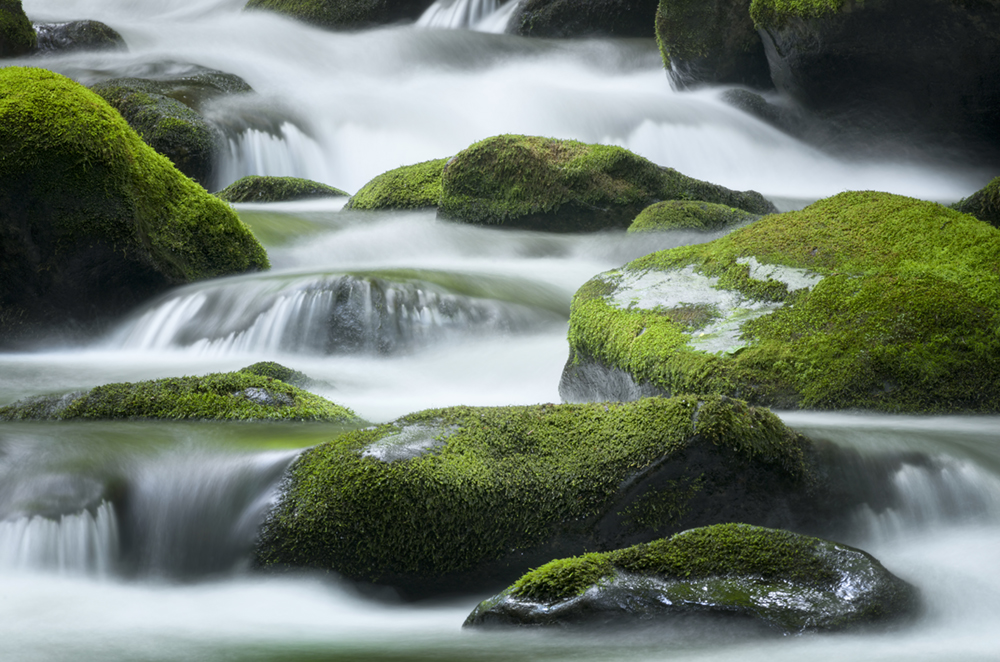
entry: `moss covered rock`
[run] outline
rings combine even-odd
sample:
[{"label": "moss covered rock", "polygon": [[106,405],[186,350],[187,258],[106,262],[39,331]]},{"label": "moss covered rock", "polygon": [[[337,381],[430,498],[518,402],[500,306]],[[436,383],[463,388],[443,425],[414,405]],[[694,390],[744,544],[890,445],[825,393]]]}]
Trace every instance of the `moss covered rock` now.
[{"label": "moss covered rock", "polygon": [[767,58],[762,41],[750,16],[750,0],[659,0],[655,17],[656,37],[665,66],[675,87],[685,88],[702,84],[736,84],[761,89],[772,88]]},{"label": "moss covered rock", "polygon": [[81,20],[63,23],[39,24],[34,25],[37,36],[37,52],[44,53],[103,50],[127,50],[127,46],[122,36],[116,31],[102,22],[90,20]]},{"label": "moss covered rock", "polygon": [[411,597],[505,585],[533,566],[561,556],[618,548],[703,524],[734,520],[792,528],[812,517],[814,480],[809,441],[787,429],[772,413],[723,397],[679,397],[671,399],[651,398],[635,402],[490,408],[458,407],[424,411],[387,424],[353,432],[304,452],[291,468],[277,504],[263,526],[256,555],[258,566],[331,570],[355,580],[393,586]]},{"label": "moss covered rock", "polygon": [[515,9],[508,25],[508,31],[522,36],[560,38],[594,36],[653,37],[653,20],[658,0],[591,0],[582,3],[574,0],[525,0]]},{"label": "moss covered rock", "polygon": [[724,230],[756,220],[761,216],[747,212],[740,209],[718,204],[694,201],[672,200],[657,203],[646,208],[637,216],[629,227],[627,232],[643,232],[673,230],[697,230],[706,232]]},{"label": "moss covered rock", "polygon": [[34,28],[24,12],[21,0],[0,0],[0,57],[14,57],[30,53],[36,47],[37,37]]},{"label": "moss covered rock", "polygon": [[616,385],[624,377],[652,393],[723,393],[763,405],[785,408],[854,408],[909,412],[1000,411],[1000,231],[939,204],[878,192],[850,192],[822,200],[800,211],[768,216],[713,242],[655,253],[592,279],[577,292],[572,305],[569,337],[571,353],[559,391],[569,401],[608,397],[604,384]]},{"label": "moss covered rock", "polygon": [[286,376],[293,380],[302,374],[276,364],[255,364],[239,371],[129,383],[116,383],[99,386],[84,392],[31,398],[0,408],[0,420],[59,420],[186,419],[239,421],[284,420],[362,423],[352,411],[271,375]]},{"label": "moss covered rock", "polygon": [[971,215],[978,219],[1000,229],[1000,176],[990,181],[984,188],[955,204],[954,208],[961,212]]},{"label": "moss covered rock", "polygon": [[331,29],[357,29],[401,21],[416,20],[435,0],[249,0],[245,6],[245,10],[263,10],[277,12],[319,27]]},{"label": "moss covered rock", "polygon": [[807,108],[850,123],[877,128],[881,133],[896,132],[925,144],[932,141],[954,150],[957,146],[969,148],[971,157],[984,159],[995,165],[1000,158],[1000,87],[994,82],[1000,78],[1000,0],[752,0],[751,15],[763,39],[774,85]]},{"label": "moss covered rock", "polygon": [[41,325],[87,324],[122,312],[147,298],[177,284],[269,267],[266,253],[232,209],[176,170],[169,161],[148,147],[113,108],[96,94],[58,74],[39,69],[11,67],[0,70],[0,141],[5,147],[0,166],[0,342]]},{"label": "moss covered rock", "polygon": [[451,159],[444,168],[439,213],[442,217],[474,223],[562,232],[587,231],[627,227],[639,212],[653,203],[667,199],[699,200],[730,205],[752,213],[763,214],[775,211],[773,205],[756,192],[738,192],[688,177],[673,169],[659,166],[621,147],[587,144],[576,141],[517,135],[500,135],[474,144]]},{"label": "moss covered rock", "polygon": [[377,176],[362,187],[347,203],[346,208],[363,210],[436,208],[440,202],[442,171],[448,159],[436,159],[394,169]]},{"label": "moss covered rock", "polygon": [[666,625],[681,618],[746,619],[786,635],[811,631],[837,631],[888,624],[915,616],[920,607],[918,590],[891,573],[868,553],[833,542],[782,531],[743,524],[721,524],[678,533],[670,538],[615,551],[553,561],[526,574],[504,592],[480,604],[467,619],[464,626],[601,624],[658,621]]},{"label": "moss covered rock", "polygon": [[246,176],[216,193],[219,198],[232,203],[271,202],[290,201],[322,197],[349,196],[344,191],[328,185],[305,179],[292,177]]}]

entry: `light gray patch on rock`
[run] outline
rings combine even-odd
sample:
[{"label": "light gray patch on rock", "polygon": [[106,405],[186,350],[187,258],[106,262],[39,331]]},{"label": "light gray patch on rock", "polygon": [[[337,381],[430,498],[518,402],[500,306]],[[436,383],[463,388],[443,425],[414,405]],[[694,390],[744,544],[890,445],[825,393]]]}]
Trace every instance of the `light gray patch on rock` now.
[{"label": "light gray patch on rock", "polygon": [[398,432],[382,438],[365,448],[361,453],[362,457],[372,457],[385,462],[404,461],[417,458],[445,445],[447,438],[456,432],[457,428],[453,426],[446,427],[426,425],[411,425],[404,428]]},{"label": "light gray patch on rock", "polygon": [[256,387],[250,387],[233,395],[241,396],[254,403],[264,406],[275,407],[290,406],[294,404],[294,399],[286,394],[278,393],[273,393],[265,389]]}]

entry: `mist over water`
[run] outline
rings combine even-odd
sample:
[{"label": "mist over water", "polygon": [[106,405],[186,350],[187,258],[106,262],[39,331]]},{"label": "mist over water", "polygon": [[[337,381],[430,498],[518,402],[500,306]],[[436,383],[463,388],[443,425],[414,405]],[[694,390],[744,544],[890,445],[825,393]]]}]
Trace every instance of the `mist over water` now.
[{"label": "mist over water", "polygon": [[[864,459],[880,453],[925,452],[929,461],[902,465],[892,478],[900,507],[855,512],[850,540],[922,590],[927,609],[917,624],[889,633],[749,639],[737,633],[665,627],[623,632],[463,633],[460,623],[484,595],[436,604],[401,604],[389,595],[365,595],[332,577],[255,575],[246,569],[256,527],[297,450],[335,436],[337,426],[182,423],[0,423],[0,659],[33,660],[417,660],[893,660],[994,660],[1000,647],[1000,581],[995,570],[1000,539],[1000,417],[907,417],[850,413],[778,412],[788,425],[812,437],[858,449]],[[778,131],[722,102],[720,88],[679,93],[670,89],[654,40],[530,40],[503,34],[511,3],[488,15],[488,2],[457,0],[431,8],[417,25],[397,25],[357,32],[326,32],[271,13],[242,13],[243,0],[24,0],[25,11],[34,22],[99,19],[123,34],[130,51],[57,55],[0,63],[48,67],[87,84],[118,76],[171,77],[206,67],[240,75],[257,94],[218,102],[203,110],[227,137],[217,189],[246,174],[293,175],[317,180],[353,193],[373,177],[394,167],[452,155],[477,140],[507,132],[620,144],[664,166],[735,189],[757,189],[785,210],[848,189],[878,189],[939,201],[957,201],[993,176],[911,144],[857,150],[845,143],[833,155]],[[275,359],[318,380],[313,390],[376,423],[430,407],[558,402],[558,381],[567,354],[566,331],[571,296],[589,277],[656,250],[714,239],[700,233],[557,235],[480,228],[439,221],[432,212],[351,212],[334,200],[235,207],[268,249],[273,271],[179,287],[137,308],[91,342],[44,341],[35,351],[0,354],[0,405],[31,395],[87,389],[99,384],[230,370]]]}]

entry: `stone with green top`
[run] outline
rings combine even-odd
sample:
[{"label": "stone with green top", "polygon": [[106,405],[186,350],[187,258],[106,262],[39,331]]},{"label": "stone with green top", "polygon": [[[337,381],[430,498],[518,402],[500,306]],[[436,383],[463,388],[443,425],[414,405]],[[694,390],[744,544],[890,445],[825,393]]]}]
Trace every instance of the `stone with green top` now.
[{"label": "stone with green top", "polygon": [[917,616],[921,607],[918,589],[894,575],[868,553],[836,542],[745,524],[728,523],[689,530],[664,539],[619,550],[552,561],[524,575],[502,593],[482,602],[466,620],[465,627],[542,625],[551,626],[655,623],[664,627],[683,619],[698,618],[713,627],[738,620],[784,635],[894,625]]},{"label": "stone with green top", "polygon": [[433,0],[249,0],[244,7],[245,11],[268,11],[278,13],[325,29],[361,29],[383,24],[417,19],[433,2]]},{"label": "stone with green top", "polygon": [[657,203],[643,210],[633,221],[627,231],[631,233],[640,232],[652,232],[674,230],[695,230],[705,232],[724,231],[757,220],[761,216],[725,205],[695,201],[671,200]]},{"label": "stone with green top", "polygon": [[1000,412],[1000,230],[942,205],[891,194],[867,191],[842,193],[798,211],[768,216],[709,243],[657,252],[595,277],[576,293],[571,310],[569,338],[570,354],[559,390],[566,401],[633,397],[658,393],[717,393],[745,399],[754,404],[782,408],[863,409],[899,412]]},{"label": "stone with green top", "polygon": [[215,194],[220,199],[233,203],[257,203],[291,201],[328,197],[348,197],[347,193],[334,187],[307,179],[293,177],[255,176],[251,175],[241,178]]},{"label": "stone with green top", "polygon": [[0,57],[14,57],[28,54],[36,48],[37,42],[37,36],[34,28],[23,9],[21,0],[0,0]]},{"label": "stone with green top", "polygon": [[360,210],[420,209],[435,208],[440,204],[442,171],[448,159],[442,158],[396,168],[379,175],[367,183],[348,201],[346,208]]},{"label": "stone with green top", "polygon": [[986,186],[952,206],[957,210],[972,216],[995,227],[1000,228],[1000,176],[990,181]]}]

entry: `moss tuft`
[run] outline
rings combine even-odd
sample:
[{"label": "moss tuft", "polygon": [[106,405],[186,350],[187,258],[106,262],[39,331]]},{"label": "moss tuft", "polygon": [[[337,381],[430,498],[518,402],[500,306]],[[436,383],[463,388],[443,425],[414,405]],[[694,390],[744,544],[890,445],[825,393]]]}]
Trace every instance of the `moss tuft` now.
[{"label": "moss tuft", "polygon": [[321,197],[349,196],[344,191],[328,185],[301,178],[284,177],[246,176],[228,186],[214,195],[230,203],[268,202],[290,201]]},{"label": "moss tuft", "polygon": [[366,184],[348,201],[346,208],[362,210],[435,208],[440,203],[442,171],[448,159],[436,159],[394,169],[377,176]]},{"label": "moss tuft", "polygon": [[637,216],[629,227],[627,232],[645,232],[686,229],[709,232],[727,229],[756,220],[760,216],[734,207],[697,201],[670,200],[657,203],[646,208]]},{"label": "moss tuft", "polygon": [[845,5],[863,7],[865,0],[752,0],[750,7],[750,15],[757,29],[781,27],[791,19],[802,19],[821,18],[841,11]]}]

